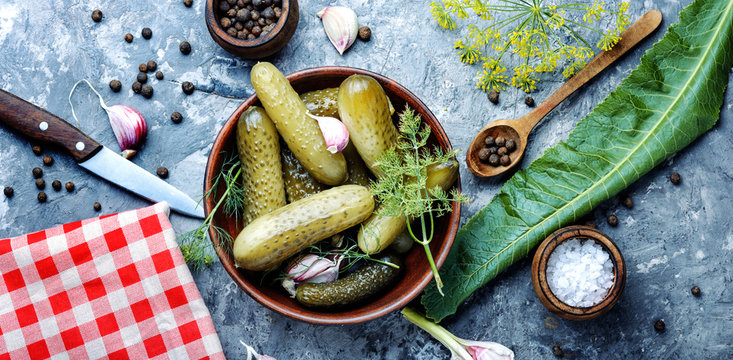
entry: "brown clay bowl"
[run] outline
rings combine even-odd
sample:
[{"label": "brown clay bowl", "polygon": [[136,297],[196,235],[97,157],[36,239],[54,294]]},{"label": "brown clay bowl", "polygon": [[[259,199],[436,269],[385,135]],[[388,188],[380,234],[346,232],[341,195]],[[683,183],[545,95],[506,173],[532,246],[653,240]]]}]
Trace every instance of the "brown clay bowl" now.
[{"label": "brown clay bowl", "polygon": [[[535,291],[541,303],[549,310],[556,315],[567,320],[580,321],[593,319],[609,311],[619,299],[625,286],[626,276],[626,266],[622,255],[616,244],[604,233],[594,228],[587,226],[576,225],[562,228],[556,231],[546,238],[537,249],[532,264],[532,280]],[[595,241],[608,253],[613,264],[614,280],[612,285],[604,299],[600,302],[590,307],[577,307],[566,304],[557,298],[552,292],[548,284],[546,271],[549,257],[555,248],[565,241],[578,238]]]},{"label": "brown clay bowl", "polygon": [[221,0],[206,0],[205,9],[205,17],[207,28],[213,40],[228,52],[246,59],[260,59],[271,55],[282,49],[288,42],[296,30],[299,19],[299,9],[297,0],[282,0],[282,13],[274,28],[264,36],[251,40],[245,40],[239,39],[228,34],[220,25],[220,20],[218,7]]},{"label": "brown clay bowl", "polygon": [[[422,247],[415,246],[404,257],[404,271],[400,280],[390,289],[367,302],[337,311],[320,311],[304,307],[286,295],[281,289],[260,284],[261,273],[247,271],[235,267],[233,258],[226,250],[219,247],[220,240],[216,233],[210,229],[209,234],[225,269],[240,288],[261,304],[268,308],[291,318],[318,324],[337,325],[352,324],[371,320],[400,309],[417,296],[432,279],[432,274]],[[373,77],[381,84],[398,113],[408,106],[413,108],[432,129],[431,143],[438,145],[447,151],[452,149],[449,139],[436,118],[423,102],[401,85],[386,77],[366,70],[346,67],[318,67],[299,71],[286,76],[297,92],[303,92],[331,87],[338,87],[342,81],[352,74],[361,74]],[[255,93],[243,102],[229,117],[215,140],[208,159],[204,182],[204,193],[209,191],[227,156],[222,154],[223,150],[231,155],[236,150],[235,141],[236,121],[249,106],[260,104]],[[435,234],[430,246],[437,266],[441,266],[448,254],[458,228],[460,213],[460,204],[453,203],[452,212],[436,219]],[[238,223],[224,215],[222,211],[217,211],[211,225],[223,227],[234,239],[242,229]],[[204,203],[204,207],[207,217],[219,199],[207,197]],[[216,193],[221,195],[225,190],[221,183]],[[460,191],[460,178],[454,186]]]}]

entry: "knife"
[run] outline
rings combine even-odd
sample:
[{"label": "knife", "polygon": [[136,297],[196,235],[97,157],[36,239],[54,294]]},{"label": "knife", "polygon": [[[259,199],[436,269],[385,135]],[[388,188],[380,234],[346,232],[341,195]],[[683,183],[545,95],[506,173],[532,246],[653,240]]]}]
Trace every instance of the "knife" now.
[{"label": "knife", "polygon": [[80,166],[100,177],[138,195],[153,202],[166,201],[174,211],[191,217],[205,218],[202,206],[181,191],[166,182],[98,143],[64,120],[12,94],[0,89],[0,122],[22,134],[36,141],[48,143],[63,147],[68,151]]}]

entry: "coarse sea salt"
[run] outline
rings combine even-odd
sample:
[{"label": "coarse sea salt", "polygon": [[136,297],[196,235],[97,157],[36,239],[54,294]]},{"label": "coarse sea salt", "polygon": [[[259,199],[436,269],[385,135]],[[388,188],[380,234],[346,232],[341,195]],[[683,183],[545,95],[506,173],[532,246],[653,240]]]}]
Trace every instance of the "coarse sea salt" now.
[{"label": "coarse sea salt", "polygon": [[590,307],[602,301],[606,296],[613,283],[614,277],[613,264],[608,253],[595,241],[586,239],[573,239],[564,242],[557,246],[549,257],[546,271],[548,284],[553,294],[562,302],[573,307]]}]

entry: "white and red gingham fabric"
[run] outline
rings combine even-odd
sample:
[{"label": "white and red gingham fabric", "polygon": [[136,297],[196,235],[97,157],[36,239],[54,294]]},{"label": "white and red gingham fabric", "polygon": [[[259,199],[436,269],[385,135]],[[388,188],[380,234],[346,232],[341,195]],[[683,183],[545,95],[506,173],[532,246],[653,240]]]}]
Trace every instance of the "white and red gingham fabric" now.
[{"label": "white and red gingham fabric", "polygon": [[168,218],[169,207],[165,202],[149,207],[81,221],[10,239],[0,239],[0,360],[15,359],[169,359],[225,359],[211,318],[177,245],[174,232]]}]

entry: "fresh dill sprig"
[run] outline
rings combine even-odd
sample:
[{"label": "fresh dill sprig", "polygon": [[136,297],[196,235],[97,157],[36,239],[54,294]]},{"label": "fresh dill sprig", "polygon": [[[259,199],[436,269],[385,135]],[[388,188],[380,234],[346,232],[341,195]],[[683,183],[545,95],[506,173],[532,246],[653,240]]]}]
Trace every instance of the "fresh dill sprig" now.
[{"label": "fresh dill sprig", "polygon": [[[396,148],[384,152],[377,164],[386,175],[372,184],[371,191],[381,204],[380,215],[391,216],[405,216],[409,235],[424,248],[439,291],[442,287],[442,282],[433,259],[429,246],[434,234],[434,218],[451,211],[451,202],[466,203],[468,198],[456,191],[446,192],[438,187],[427,189],[427,168],[432,165],[446,162],[454,158],[458,151],[445,152],[437,146],[429,147],[427,145],[431,130],[429,126],[423,123],[421,117],[410,108],[406,108],[399,116],[399,125],[400,139]],[[412,219],[416,220],[413,229]]]},{"label": "fresh dill sprig", "polygon": [[233,239],[227,231],[220,227],[211,224],[213,219],[220,206],[224,205],[223,209],[226,215],[238,219],[242,212],[246,203],[246,199],[244,195],[244,189],[239,178],[241,174],[241,167],[236,154],[227,159],[222,166],[222,170],[214,180],[211,188],[204,194],[204,198],[217,198],[216,190],[220,183],[224,183],[226,189],[212,210],[199,227],[184,233],[178,237],[178,243],[184,258],[194,271],[199,271],[213,263],[213,257],[210,247],[210,243],[207,239],[207,229],[214,231],[219,241],[218,247],[230,252]]}]

